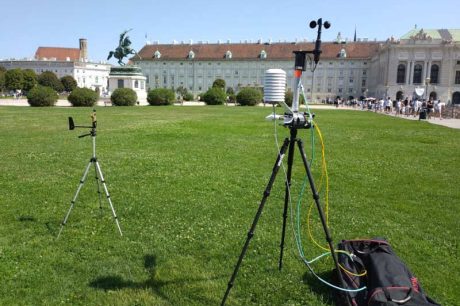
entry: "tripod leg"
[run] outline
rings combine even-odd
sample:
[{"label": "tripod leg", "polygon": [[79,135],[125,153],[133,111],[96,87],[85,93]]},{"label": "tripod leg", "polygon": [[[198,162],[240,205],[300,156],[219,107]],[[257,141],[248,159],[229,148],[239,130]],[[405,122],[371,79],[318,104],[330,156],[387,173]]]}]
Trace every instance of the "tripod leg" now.
[{"label": "tripod leg", "polygon": [[271,176],[264,192],[263,197],[260,204],[250,229],[247,235],[247,238],[244,245],[232,275],[228,283],[227,289],[221,303],[222,306],[224,305],[232,287],[237,274],[248,247],[251,240],[254,234],[255,229],[264,207],[266,201],[269,195],[277,174],[280,167],[290,140],[286,138],[282,146],[274,166],[272,172]]},{"label": "tripod leg", "polygon": [[288,207],[290,200],[291,195],[290,194],[291,180],[293,160],[294,157],[295,141],[297,133],[297,129],[292,128],[290,131],[290,141],[288,155],[288,166],[286,179],[285,186],[286,184],[285,191],[285,198],[283,214],[282,236],[281,237],[280,247],[279,270],[283,269],[282,268],[282,264],[284,249],[285,236],[286,228],[286,224],[288,211]]},{"label": "tripod leg", "polygon": [[96,165],[96,161],[93,161],[94,165],[95,172],[95,176],[97,187],[97,191],[99,200],[100,214],[102,217],[102,196],[101,194],[100,185],[98,173]]},{"label": "tripod leg", "polygon": [[108,201],[115,221],[121,236],[122,236],[122,233],[118,219],[109,194],[103,175],[99,164],[97,160],[96,159],[95,164],[96,168],[100,178]]},{"label": "tripod leg", "polygon": [[[346,288],[346,284],[344,281],[341,270],[339,266],[338,261],[333,244],[332,238],[329,231],[326,221],[324,213],[319,201],[319,195],[316,189],[309,165],[306,156],[302,140],[297,140],[298,145],[301,155],[304,166],[307,174],[310,186],[317,209],[318,210],[323,229],[326,236],[326,238],[335,266],[338,275],[338,279],[342,287],[342,288]],[[350,301],[348,299],[348,293],[347,296],[347,304],[350,305]]]},{"label": "tripod leg", "polygon": [[90,161],[87,166],[81,179],[79,185],[75,194],[71,202],[70,208],[69,209],[62,223],[61,222],[61,227],[59,232],[57,238],[58,239],[66,223],[75,203],[81,189],[86,179],[90,167],[92,163],[92,161]]}]

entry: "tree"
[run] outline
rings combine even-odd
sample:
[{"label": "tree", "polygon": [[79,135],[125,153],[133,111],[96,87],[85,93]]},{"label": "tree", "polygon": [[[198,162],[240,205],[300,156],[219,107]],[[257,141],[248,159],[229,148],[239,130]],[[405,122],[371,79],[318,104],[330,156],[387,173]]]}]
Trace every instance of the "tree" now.
[{"label": "tree", "polygon": [[203,94],[202,99],[208,105],[221,105],[225,103],[226,101],[226,94],[221,88],[215,87],[214,88],[210,88],[207,92]]},{"label": "tree", "polygon": [[179,86],[176,90],[177,93],[183,97],[185,97],[188,93],[188,92],[187,88],[183,87],[184,86]]},{"label": "tree", "polygon": [[5,88],[9,90],[22,90],[23,88],[23,81],[24,83],[23,77],[23,73],[21,69],[18,68],[16,69],[9,70],[5,72]]},{"label": "tree", "polygon": [[234,95],[235,93],[233,88],[232,87],[228,87],[226,91],[227,95]]},{"label": "tree", "polygon": [[247,87],[240,90],[236,97],[237,102],[241,105],[248,106],[253,106],[258,104],[263,101],[262,100],[262,94],[260,90],[253,88]]},{"label": "tree", "polygon": [[64,88],[62,84],[58,78],[57,78],[56,74],[50,71],[45,71],[38,76],[38,83],[43,86],[47,86],[53,88],[55,91],[60,92],[64,91]]},{"label": "tree", "polygon": [[137,101],[137,96],[136,92],[132,89],[128,88],[118,88],[116,89],[115,89],[110,98],[113,105],[120,106],[134,106]]},{"label": "tree", "polygon": [[75,88],[70,94],[68,97],[68,100],[72,105],[77,107],[82,106],[92,107],[98,99],[98,94],[94,91],[88,88]]},{"label": "tree", "polygon": [[58,96],[57,92],[52,89],[52,88],[39,85],[37,85],[29,91],[27,95],[28,103],[32,106],[54,106],[58,98]]},{"label": "tree", "polygon": [[217,79],[213,82],[212,87],[215,88],[222,88],[220,89],[225,90],[226,86],[226,84],[225,80],[221,79]]},{"label": "tree", "polygon": [[1,70],[0,71],[0,92],[4,92],[3,91],[5,88],[5,72]]},{"label": "tree", "polygon": [[153,89],[148,92],[147,100],[150,105],[155,105],[157,106],[162,105],[170,105],[174,102],[175,98],[175,94],[173,90],[165,88],[156,88],[158,89]]},{"label": "tree", "polygon": [[60,81],[63,86],[65,91],[68,92],[72,92],[77,86],[77,82],[72,76],[68,75],[61,77]]},{"label": "tree", "polygon": [[23,70],[23,87],[24,91],[28,92],[38,84],[37,77],[37,75],[34,70],[30,69],[27,69]]}]

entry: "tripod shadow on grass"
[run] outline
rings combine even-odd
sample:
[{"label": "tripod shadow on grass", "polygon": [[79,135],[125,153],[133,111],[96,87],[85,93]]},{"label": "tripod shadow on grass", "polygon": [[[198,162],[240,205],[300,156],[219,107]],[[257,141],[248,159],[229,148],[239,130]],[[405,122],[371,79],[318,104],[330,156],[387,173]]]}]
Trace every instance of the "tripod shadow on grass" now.
[{"label": "tripod shadow on grass", "polygon": [[[303,283],[309,286],[311,290],[321,297],[323,302],[331,305],[335,305],[334,301],[335,303],[333,292],[334,289],[328,286],[315,277],[310,271],[306,271],[302,278]],[[333,275],[333,271],[324,272],[318,273],[316,274],[324,280],[325,280],[334,284]]]},{"label": "tripod shadow on grass", "polygon": [[[106,291],[110,290],[135,289],[147,289],[151,291],[162,299],[172,304],[177,304],[177,302],[171,301],[167,294],[164,293],[164,286],[174,285],[181,286],[196,282],[207,281],[219,278],[220,277],[206,278],[194,278],[188,277],[172,280],[159,280],[157,273],[157,261],[155,255],[144,255],[144,268],[147,270],[149,278],[144,281],[136,281],[126,280],[119,276],[114,275],[110,276],[100,277],[90,282],[89,285],[94,288]],[[216,304],[216,301],[214,301],[201,295],[196,294],[196,300],[202,304]]]}]

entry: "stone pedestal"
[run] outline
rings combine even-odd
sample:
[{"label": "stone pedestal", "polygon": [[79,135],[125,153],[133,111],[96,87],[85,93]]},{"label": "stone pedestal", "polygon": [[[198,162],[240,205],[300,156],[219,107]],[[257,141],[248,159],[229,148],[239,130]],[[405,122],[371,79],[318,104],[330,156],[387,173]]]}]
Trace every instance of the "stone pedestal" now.
[{"label": "stone pedestal", "polygon": [[110,96],[116,88],[128,88],[132,89],[136,92],[138,100],[138,105],[148,105],[147,99],[146,82],[146,78],[147,77],[143,76],[141,68],[136,66],[127,65],[127,66],[116,67],[112,67],[110,71],[109,78],[108,91]]}]

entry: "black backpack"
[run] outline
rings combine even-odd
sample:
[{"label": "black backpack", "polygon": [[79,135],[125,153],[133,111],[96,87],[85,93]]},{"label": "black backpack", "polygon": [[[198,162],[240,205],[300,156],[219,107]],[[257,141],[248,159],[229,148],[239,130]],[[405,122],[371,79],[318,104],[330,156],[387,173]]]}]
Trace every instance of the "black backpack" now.
[{"label": "black backpack", "polygon": [[387,241],[381,238],[375,238],[368,240],[344,240],[338,244],[338,260],[341,266],[348,271],[342,270],[342,275],[348,289],[358,289],[365,286],[367,289],[356,292],[348,292],[336,295],[336,304],[340,306],[347,305],[346,298],[354,306],[426,306],[441,306],[426,296],[417,279],[408,268],[396,255]]}]

